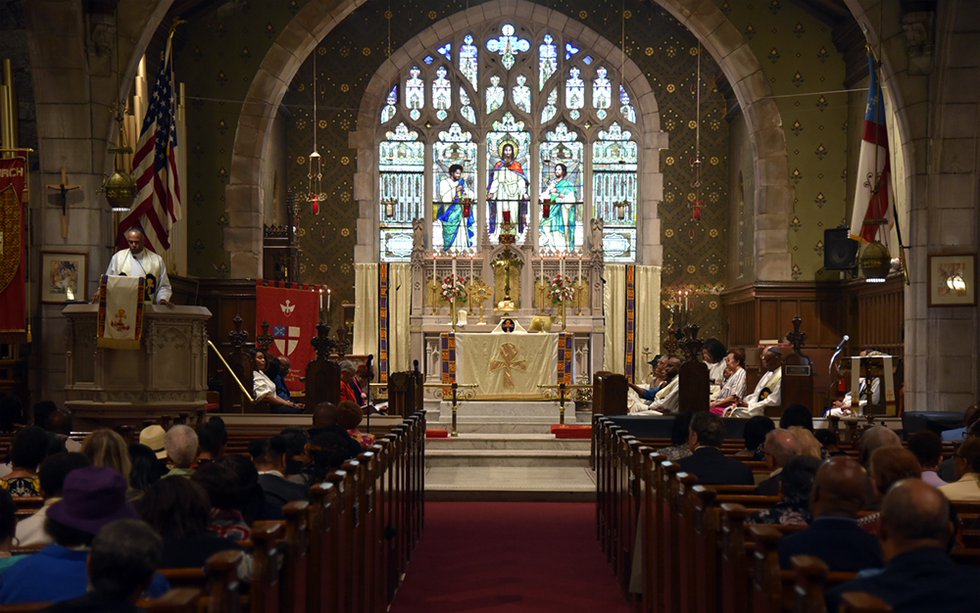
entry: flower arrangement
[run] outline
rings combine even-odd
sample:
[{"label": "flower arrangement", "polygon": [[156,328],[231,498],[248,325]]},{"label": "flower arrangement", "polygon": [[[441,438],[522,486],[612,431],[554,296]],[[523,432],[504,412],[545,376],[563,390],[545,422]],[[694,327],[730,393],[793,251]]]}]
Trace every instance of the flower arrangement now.
[{"label": "flower arrangement", "polygon": [[574,284],[571,278],[558,273],[550,280],[549,298],[553,304],[560,304],[570,302],[574,300],[575,294]]},{"label": "flower arrangement", "polygon": [[440,294],[443,300],[447,302],[458,302],[466,299],[466,278],[455,274],[451,274],[443,277],[440,289]]}]

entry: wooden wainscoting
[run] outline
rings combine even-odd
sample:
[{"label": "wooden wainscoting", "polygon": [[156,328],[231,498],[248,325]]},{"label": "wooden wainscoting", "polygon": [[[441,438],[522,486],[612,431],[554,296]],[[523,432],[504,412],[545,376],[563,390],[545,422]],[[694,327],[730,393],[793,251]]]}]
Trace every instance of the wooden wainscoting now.
[{"label": "wooden wainscoting", "polygon": [[[832,394],[832,382],[828,372],[829,361],[844,333],[850,336],[847,354],[855,354],[862,349],[877,348],[897,356],[902,356],[904,347],[904,285],[900,275],[893,275],[884,284],[869,284],[861,280],[841,282],[763,282],[726,291],[721,296],[726,346],[745,348],[749,370],[758,369],[759,358],[756,349],[759,339],[779,339],[793,329],[792,320],[798,314],[802,319],[801,330],[807,334],[803,352],[813,360],[815,370],[814,405],[815,412],[825,406]],[[901,367],[897,376],[896,385],[902,380]],[[749,380],[758,380],[756,375]]]}]

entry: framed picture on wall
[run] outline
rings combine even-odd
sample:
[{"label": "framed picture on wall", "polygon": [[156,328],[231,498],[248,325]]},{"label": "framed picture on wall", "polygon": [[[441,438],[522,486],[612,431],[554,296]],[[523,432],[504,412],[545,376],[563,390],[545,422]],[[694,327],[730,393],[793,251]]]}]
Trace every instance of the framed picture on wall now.
[{"label": "framed picture on wall", "polygon": [[53,304],[86,300],[87,270],[87,254],[64,252],[46,251],[42,252],[40,281],[41,289],[41,302]]},{"label": "framed picture on wall", "polygon": [[976,253],[967,254],[929,255],[929,306],[974,306],[976,302]]}]

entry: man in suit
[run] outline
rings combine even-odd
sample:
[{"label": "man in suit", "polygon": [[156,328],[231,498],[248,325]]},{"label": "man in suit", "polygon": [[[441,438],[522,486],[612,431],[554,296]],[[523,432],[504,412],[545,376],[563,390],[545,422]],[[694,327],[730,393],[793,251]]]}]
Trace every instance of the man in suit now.
[{"label": "man in suit", "polygon": [[719,484],[752,485],[754,481],[751,469],[739,460],[725,456],[720,448],[724,440],[725,430],[723,420],[717,415],[706,411],[696,413],[691,421],[689,432],[689,446],[693,451],[692,455],[682,459],[678,463],[681,471],[695,475],[701,484]]},{"label": "man in suit", "polygon": [[884,498],[882,509],[881,542],[887,564],[881,573],[856,579],[827,592],[827,611],[836,611],[842,594],[846,592],[866,592],[878,596],[896,611],[969,612],[976,611],[980,600],[980,572],[975,568],[957,565],[946,552],[951,526],[948,501],[937,489],[918,479],[905,479],[892,486]]},{"label": "man in suit", "polygon": [[295,500],[303,500],[307,498],[307,488],[294,482],[287,480],[284,475],[286,464],[287,445],[285,440],[280,437],[252,441],[249,446],[249,452],[258,471],[258,482],[263,491],[267,502],[279,506]]},{"label": "man in suit", "polygon": [[857,514],[865,505],[868,489],[868,477],[864,468],[856,461],[846,456],[839,456],[830,459],[818,469],[811,498],[811,508],[814,519],[809,528],[801,532],[784,537],[779,548],[780,563],[783,568],[789,568],[791,556],[803,554],[819,557],[826,563],[831,571],[857,571],[872,568],[881,568],[884,564],[881,548],[876,538],[858,525]]},{"label": "man in suit", "polygon": [[789,430],[778,428],[767,433],[764,445],[764,449],[767,462],[772,470],[768,479],[761,482],[755,490],[756,494],[773,496],[780,494],[781,474],[783,469],[790,460],[801,453],[801,446],[799,441]]}]

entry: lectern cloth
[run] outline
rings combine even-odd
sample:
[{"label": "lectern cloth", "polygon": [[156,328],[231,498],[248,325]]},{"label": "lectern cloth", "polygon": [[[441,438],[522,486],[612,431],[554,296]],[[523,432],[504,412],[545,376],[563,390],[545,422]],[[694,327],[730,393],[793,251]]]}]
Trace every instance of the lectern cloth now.
[{"label": "lectern cloth", "polygon": [[97,331],[97,347],[102,348],[136,350],[140,349],[143,321],[145,278],[133,276],[115,276],[103,275],[101,279]]},{"label": "lectern cloth", "polygon": [[477,384],[476,393],[478,397],[505,400],[540,399],[547,390],[537,385],[556,385],[557,376],[558,334],[472,333],[456,333],[457,381],[461,384]]}]

